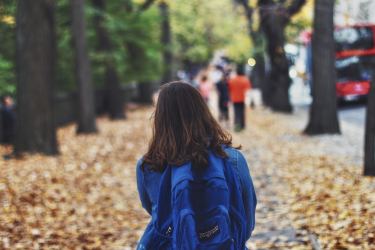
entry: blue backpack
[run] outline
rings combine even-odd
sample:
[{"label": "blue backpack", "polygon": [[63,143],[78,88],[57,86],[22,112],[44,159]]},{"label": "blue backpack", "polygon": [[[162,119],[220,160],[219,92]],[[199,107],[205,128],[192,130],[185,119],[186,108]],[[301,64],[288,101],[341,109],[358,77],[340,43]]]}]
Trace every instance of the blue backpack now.
[{"label": "blue backpack", "polygon": [[228,159],[224,159],[217,156],[210,152],[209,157],[209,164],[207,168],[203,170],[194,169],[190,162],[178,167],[168,166],[161,179],[157,215],[153,223],[153,230],[150,231],[148,246],[143,245],[141,249],[152,250],[244,250],[246,239],[245,233],[246,229],[245,221],[245,212],[240,187],[239,180],[234,171]]}]

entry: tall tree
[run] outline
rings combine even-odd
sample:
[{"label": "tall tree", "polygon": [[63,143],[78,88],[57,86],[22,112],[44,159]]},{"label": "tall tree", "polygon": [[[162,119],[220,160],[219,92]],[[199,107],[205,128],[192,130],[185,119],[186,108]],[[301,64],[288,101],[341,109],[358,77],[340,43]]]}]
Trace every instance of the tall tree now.
[{"label": "tall tree", "polygon": [[375,176],[375,76],[374,71],[372,78],[371,87],[370,92],[368,98],[367,115],[366,120],[365,143],[365,158],[364,171],[364,175],[369,176]]},{"label": "tall tree", "polygon": [[[141,103],[150,104],[152,103],[152,96],[154,89],[154,82],[150,81],[141,81],[137,83],[138,95],[137,101]],[[132,15],[138,17],[150,8],[154,4],[155,0],[146,0],[136,8],[131,0],[127,0],[126,3],[125,9],[128,15]],[[128,54],[132,58],[144,58],[145,50],[139,46],[133,41],[127,41],[126,44]],[[132,63],[134,68],[140,69],[138,71],[143,71],[145,66],[144,61],[133,60]]]},{"label": "tall tree", "polygon": [[316,0],[314,8],[314,18],[312,42],[312,93],[313,101],[310,110],[310,115],[308,124],[304,132],[311,135],[321,134],[330,133],[328,134],[340,133],[337,111],[337,105],[335,84],[336,80],[335,59],[334,23],[334,0]]},{"label": "tall tree", "polygon": [[75,51],[76,79],[78,86],[78,92],[79,96],[78,100],[79,108],[77,133],[93,133],[97,131],[96,124],[95,107],[90,62],[88,56],[86,38],[86,27],[84,15],[84,0],[71,0],[72,22],[72,30],[73,46]]},{"label": "tall tree", "polygon": [[[263,38],[262,34],[255,29],[253,23],[253,17],[254,9],[250,5],[248,0],[235,0],[243,7],[247,22],[248,34],[253,43],[253,55],[256,62],[251,75],[253,86],[262,88],[262,95],[269,92],[265,87],[267,87],[265,80],[265,64],[263,46]],[[263,99],[266,99],[263,95]]]},{"label": "tall tree", "polygon": [[111,119],[125,119],[124,101],[118,76],[115,63],[110,54],[113,50],[113,46],[108,32],[106,28],[104,18],[106,10],[105,0],[92,0],[93,6],[97,9],[94,19],[94,26],[95,26],[98,43],[98,51],[111,56],[106,56],[105,65],[105,77],[104,77],[106,86],[108,106],[108,111]]},{"label": "tall tree", "polygon": [[289,97],[289,88],[291,84],[291,80],[289,76],[289,63],[284,50],[285,40],[285,29],[293,15],[299,12],[303,5],[305,4],[306,0],[281,1],[277,2],[272,0],[258,0],[258,6],[260,10],[261,26],[267,41],[267,51],[270,62],[270,70],[267,76],[267,86],[264,90],[268,92],[263,95],[267,98],[264,101],[266,105],[270,106],[273,110],[288,113],[292,112],[292,108]]},{"label": "tall tree", "polygon": [[15,153],[28,152],[39,152],[49,154],[54,154],[58,153],[54,112],[54,93],[53,89],[55,80],[54,71],[56,52],[56,45],[54,23],[54,1],[48,0],[20,0],[18,4],[17,16],[16,39],[17,69],[17,119],[15,145]]},{"label": "tall tree", "polygon": [[159,8],[161,17],[161,42],[163,46],[163,70],[162,83],[170,82],[173,78],[173,73],[172,62],[173,58],[172,51],[172,43],[171,30],[170,19],[169,6],[167,2],[162,0],[159,4]]}]

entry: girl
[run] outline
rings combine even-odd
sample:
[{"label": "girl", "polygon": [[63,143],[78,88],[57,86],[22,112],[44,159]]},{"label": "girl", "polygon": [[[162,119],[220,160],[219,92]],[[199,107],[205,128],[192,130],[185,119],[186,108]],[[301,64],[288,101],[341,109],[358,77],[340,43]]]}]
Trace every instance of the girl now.
[{"label": "girl", "polygon": [[[177,222],[170,218],[172,224],[164,231],[159,229],[159,225],[167,223],[160,222],[162,216],[167,217],[176,214],[173,199],[170,190],[165,188],[167,181],[171,186],[171,177],[179,169],[191,167],[189,174],[205,173],[202,175],[210,175],[210,171],[221,171],[226,176],[233,172],[232,178],[226,178],[228,188],[220,192],[214,192],[212,196],[216,196],[215,202],[227,195],[231,198],[224,201],[223,205],[232,206],[236,191],[239,198],[237,204],[239,211],[243,211],[243,218],[235,228],[241,228],[240,233],[233,229],[234,221],[230,221],[231,240],[236,243],[230,243],[230,247],[223,249],[242,250],[246,249],[245,242],[249,239],[255,223],[255,216],[256,196],[245,158],[238,150],[232,147],[232,139],[230,134],[223,130],[211,114],[204,100],[198,90],[186,83],[180,82],[172,82],[162,86],[156,105],[153,124],[153,135],[147,152],[137,163],[137,186],[143,208],[151,215],[151,220],[138,245],[137,249],[156,250],[181,249],[176,242],[180,240],[181,244],[189,244],[199,238],[203,241],[195,244],[204,244],[209,241],[215,240],[216,235],[222,234],[224,230],[217,225],[205,232],[195,234],[195,229],[191,239],[176,239],[181,234],[172,226]],[[204,205],[209,207],[211,197],[207,197],[207,200],[197,200],[201,210]],[[198,195],[193,188],[187,197],[192,197]],[[166,207],[171,206],[171,213],[162,213]],[[206,218],[195,221],[196,226]],[[202,190],[202,184],[200,193],[205,193],[210,190]],[[210,248],[199,245],[205,249],[219,249],[217,248]],[[197,246],[193,249],[186,247],[182,249],[196,250]],[[167,197],[168,202],[160,202]],[[214,167],[212,161],[217,161]],[[188,198],[183,202],[190,202]],[[242,237],[235,237],[239,233]]]}]

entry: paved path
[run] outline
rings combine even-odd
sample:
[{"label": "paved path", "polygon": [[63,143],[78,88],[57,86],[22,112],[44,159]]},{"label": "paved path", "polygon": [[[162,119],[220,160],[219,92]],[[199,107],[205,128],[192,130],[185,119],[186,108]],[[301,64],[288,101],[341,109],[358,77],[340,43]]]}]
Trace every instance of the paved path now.
[{"label": "paved path", "polygon": [[[280,191],[287,192],[287,185],[281,179],[277,171],[278,166],[273,161],[274,154],[267,149],[268,138],[261,129],[253,125],[255,122],[250,110],[247,110],[247,127],[245,131],[238,133],[233,132],[233,129],[229,129],[233,136],[235,146],[239,143],[242,147],[242,152],[247,160],[256,190],[258,202],[256,213],[256,227],[250,240],[247,245],[250,250],[288,249],[295,247],[300,247],[297,249],[311,249],[311,247],[306,246],[308,239],[299,233],[292,227],[290,219],[288,218],[289,208],[288,204],[280,198]],[[212,93],[209,105],[215,117],[219,117],[216,104],[217,101],[215,93]],[[233,121],[233,112],[230,108],[230,117]]]},{"label": "paved path", "polygon": [[[340,106],[338,112],[341,132],[345,139],[345,145],[337,144],[341,146],[332,148],[326,145],[321,145],[323,146],[316,149],[321,152],[331,153],[333,150],[335,155],[339,150],[339,155],[353,155],[353,163],[360,165],[363,159],[363,151],[365,126],[366,110],[365,104],[357,103],[353,103],[351,104],[347,104]],[[302,131],[305,127],[308,121],[308,106],[296,106],[293,114],[291,118],[292,118],[295,123],[295,126],[299,128]],[[329,135],[325,138],[329,141]]]},{"label": "paved path", "polygon": [[277,166],[270,161],[260,156],[266,149],[259,145],[258,146],[245,150],[244,152],[248,160],[252,174],[257,190],[258,204],[256,217],[257,221],[256,229],[253,234],[248,246],[251,249],[289,249],[289,247],[299,245],[304,245],[304,239],[299,237],[294,228],[292,227],[290,219],[288,217],[288,204],[279,197],[280,190],[287,191],[286,187],[273,171]]},{"label": "paved path", "polygon": [[339,116],[341,121],[352,124],[356,126],[358,126],[359,129],[363,129],[365,124],[366,111],[366,107],[365,104],[353,104],[349,105],[346,105],[339,108]]},{"label": "paved path", "polygon": [[249,249],[257,250],[276,249],[290,249],[293,247],[300,247],[297,249],[310,249],[308,239],[293,228],[291,221],[288,217],[289,210],[289,206],[285,200],[280,196],[282,192],[288,192],[288,188],[286,183],[284,183],[279,173],[278,167],[273,160],[274,154],[267,149],[267,141],[270,139],[265,137],[264,132],[257,127],[252,126],[253,120],[250,112],[248,122],[249,126],[245,131],[234,135],[234,142],[242,145],[242,151],[247,159],[252,177],[257,191],[258,204],[256,214],[256,228],[248,245]]}]

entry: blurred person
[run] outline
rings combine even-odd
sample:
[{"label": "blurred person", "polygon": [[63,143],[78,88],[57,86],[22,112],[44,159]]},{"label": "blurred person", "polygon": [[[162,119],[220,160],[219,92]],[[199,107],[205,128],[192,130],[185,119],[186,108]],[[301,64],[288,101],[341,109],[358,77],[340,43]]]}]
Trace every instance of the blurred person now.
[{"label": "blurred person", "polygon": [[232,147],[232,138],[230,134],[222,129],[213,117],[198,90],[186,83],[180,82],[164,84],[161,88],[153,118],[153,134],[147,152],[137,163],[137,183],[140,199],[143,207],[151,216],[151,220],[137,246],[137,250],[202,249],[223,249],[246,250],[245,242],[249,239],[254,228],[255,218],[256,196],[247,164],[245,158],[238,149]]},{"label": "blurred person", "polygon": [[220,69],[222,70],[221,79],[216,83],[216,87],[218,94],[218,99],[219,117],[219,121],[223,121],[228,124],[229,118],[229,107],[228,109],[229,101],[228,78],[228,73],[225,73],[223,68]]},{"label": "blurred person", "polygon": [[177,76],[179,80],[189,82],[190,80],[188,75],[186,71],[181,69],[177,71]]},{"label": "blurred person", "polygon": [[16,118],[14,104],[12,97],[8,95],[4,95],[6,96],[1,97],[1,122],[2,136],[1,141],[5,144],[6,150],[6,155],[4,155],[4,158],[7,159],[10,157],[12,151],[11,149],[11,145],[13,144],[15,133],[15,126]]},{"label": "blurred person", "polygon": [[251,83],[247,76],[245,76],[244,67],[238,66],[236,70],[237,75],[230,79],[229,80],[229,85],[228,83],[229,89],[231,102],[233,103],[234,111],[234,122],[236,131],[242,131],[245,127],[245,97],[246,93],[251,87]]},{"label": "blurred person", "polygon": [[224,68],[220,65],[215,65],[211,68],[213,69],[208,72],[210,72],[209,75],[210,80],[215,84],[221,80],[224,72]]},{"label": "blurred person", "polygon": [[1,98],[1,106],[2,136],[3,136],[2,141],[6,144],[12,144],[14,138],[15,130],[15,116],[14,103],[12,97],[11,97],[7,95]]},{"label": "blurred person", "polygon": [[212,84],[207,75],[205,74],[203,74],[200,79],[199,84],[199,91],[201,94],[206,103],[208,104],[211,90],[212,88]]}]

